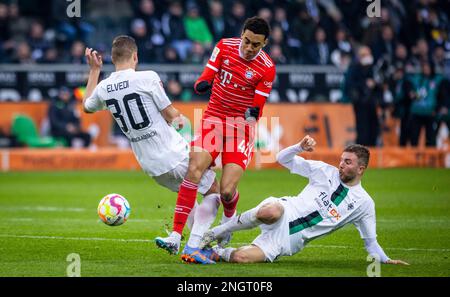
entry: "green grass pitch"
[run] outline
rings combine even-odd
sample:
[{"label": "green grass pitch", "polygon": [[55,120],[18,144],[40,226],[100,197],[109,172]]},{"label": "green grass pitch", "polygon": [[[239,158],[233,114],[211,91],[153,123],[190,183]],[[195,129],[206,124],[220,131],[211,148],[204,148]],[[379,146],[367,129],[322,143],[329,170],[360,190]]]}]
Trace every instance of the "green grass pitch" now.
[{"label": "green grass pitch", "polygon": [[[184,264],[178,256],[171,256],[156,248],[152,239],[165,234],[165,229],[171,226],[176,194],[159,186],[142,172],[60,172],[40,173],[0,173],[0,276],[66,276],[67,256],[72,253],[80,254],[81,261],[81,276],[348,276],[366,276],[366,269],[369,264],[363,244],[355,227],[348,226],[330,235],[313,241],[300,253],[291,257],[282,257],[276,263],[252,264],[243,265],[224,263],[206,266]],[[381,265],[381,276],[450,276],[450,170],[440,169],[392,169],[378,170],[372,169],[367,171],[362,183],[376,203],[378,240],[390,258],[407,260],[412,266]],[[296,195],[308,181],[300,176],[290,174],[285,170],[246,171],[239,188],[241,197],[238,207],[241,211],[253,207],[264,198],[272,196]],[[110,227],[100,222],[96,213],[98,203],[105,194],[114,192],[124,195],[132,205],[130,219],[122,226]],[[232,245],[238,246],[252,241],[259,229],[234,233]]]}]

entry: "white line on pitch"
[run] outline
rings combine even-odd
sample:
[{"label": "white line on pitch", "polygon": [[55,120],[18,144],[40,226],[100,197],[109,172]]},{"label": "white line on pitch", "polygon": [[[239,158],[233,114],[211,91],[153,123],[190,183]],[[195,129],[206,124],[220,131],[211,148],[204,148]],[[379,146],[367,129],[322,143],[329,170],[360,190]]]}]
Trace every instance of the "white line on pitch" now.
[{"label": "white line on pitch", "polygon": [[[73,237],[51,236],[29,235],[0,234],[0,237],[9,238],[14,238],[37,239],[43,239],[66,240],[92,241],[105,241],[128,242],[152,242],[155,240],[141,239],[127,239],[109,238],[87,237]],[[429,248],[431,249],[423,248],[403,248],[387,247],[384,249],[390,250],[413,251],[438,252],[449,252],[450,249],[445,249]],[[324,248],[355,249],[360,249],[360,247],[351,246],[329,245],[325,245],[311,244],[306,246],[308,248]],[[236,242],[235,244],[240,245],[244,245],[249,243]]]}]

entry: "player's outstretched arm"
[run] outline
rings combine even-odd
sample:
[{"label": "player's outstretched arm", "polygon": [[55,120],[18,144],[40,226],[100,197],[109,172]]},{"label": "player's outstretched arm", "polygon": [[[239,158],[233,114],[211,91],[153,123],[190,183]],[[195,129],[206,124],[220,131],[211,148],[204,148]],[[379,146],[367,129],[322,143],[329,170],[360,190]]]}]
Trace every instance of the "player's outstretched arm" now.
[{"label": "player's outstretched arm", "polygon": [[173,125],[175,129],[179,130],[183,128],[184,124],[184,117],[172,104],[167,107],[161,111],[161,113],[163,117],[169,125]]},{"label": "player's outstretched arm", "polygon": [[98,81],[101,70],[103,64],[102,57],[96,51],[91,48],[86,48],[85,52],[85,56],[90,69],[88,81],[85,92],[83,100],[83,108],[86,113],[91,113],[93,112],[85,108],[85,103],[86,99],[90,97],[98,83]]},{"label": "player's outstretched arm", "polygon": [[403,265],[407,265],[409,266],[410,264],[401,260],[393,260],[391,259],[387,261],[386,260],[385,264]]},{"label": "player's outstretched arm", "polygon": [[294,157],[299,153],[303,151],[313,152],[311,151],[313,151],[316,144],[316,142],[313,138],[308,135],[306,135],[300,142],[284,149],[279,152],[276,157],[278,162],[279,163],[285,167],[289,169],[291,169],[293,165]]},{"label": "player's outstretched arm", "polygon": [[380,262],[386,264],[405,265],[409,265],[408,263],[401,260],[395,260],[391,259],[387,256],[382,248],[378,243],[376,239],[377,238],[367,238],[365,239],[364,239],[366,251],[371,255],[377,255],[379,258]]}]

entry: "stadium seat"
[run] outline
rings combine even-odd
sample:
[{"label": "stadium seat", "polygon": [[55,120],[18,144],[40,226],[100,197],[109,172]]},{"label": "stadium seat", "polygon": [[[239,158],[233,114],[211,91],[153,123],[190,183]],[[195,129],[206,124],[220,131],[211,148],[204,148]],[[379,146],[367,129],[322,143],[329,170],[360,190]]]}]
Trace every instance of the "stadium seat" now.
[{"label": "stadium seat", "polygon": [[32,118],[22,114],[19,114],[14,117],[11,129],[12,134],[15,135],[18,141],[30,147],[54,147],[58,145],[58,142],[52,137],[41,137],[38,133],[37,127]]}]

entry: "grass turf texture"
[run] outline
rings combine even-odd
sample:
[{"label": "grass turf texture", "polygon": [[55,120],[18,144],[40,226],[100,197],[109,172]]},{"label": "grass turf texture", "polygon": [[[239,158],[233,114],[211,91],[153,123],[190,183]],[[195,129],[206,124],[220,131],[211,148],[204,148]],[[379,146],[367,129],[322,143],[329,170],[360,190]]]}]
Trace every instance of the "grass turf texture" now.
[{"label": "grass turf texture", "polygon": [[[182,263],[179,256],[171,256],[156,247],[153,240],[156,236],[164,236],[166,227],[170,229],[176,194],[159,186],[142,172],[85,172],[41,173],[0,173],[0,276],[66,276],[68,253],[78,253],[81,258],[81,276],[365,276],[368,264],[366,252],[355,226],[347,226],[331,235],[314,240],[302,252],[290,257],[283,257],[273,264],[238,264],[220,263],[216,265],[190,265]],[[426,169],[392,169],[378,170],[372,169],[367,172],[363,180],[363,184],[376,203],[378,240],[390,258],[407,260],[412,266],[381,265],[381,276],[450,276],[450,186],[450,170]],[[290,174],[285,170],[246,171],[239,188],[241,195],[239,210],[247,210],[268,196],[296,195],[308,181],[300,176]],[[99,221],[96,211],[100,199],[107,193],[119,193],[126,197],[132,206],[129,220],[123,226],[109,227]],[[252,241],[259,233],[259,229],[234,233],[232,246],[238,246]]]}]

